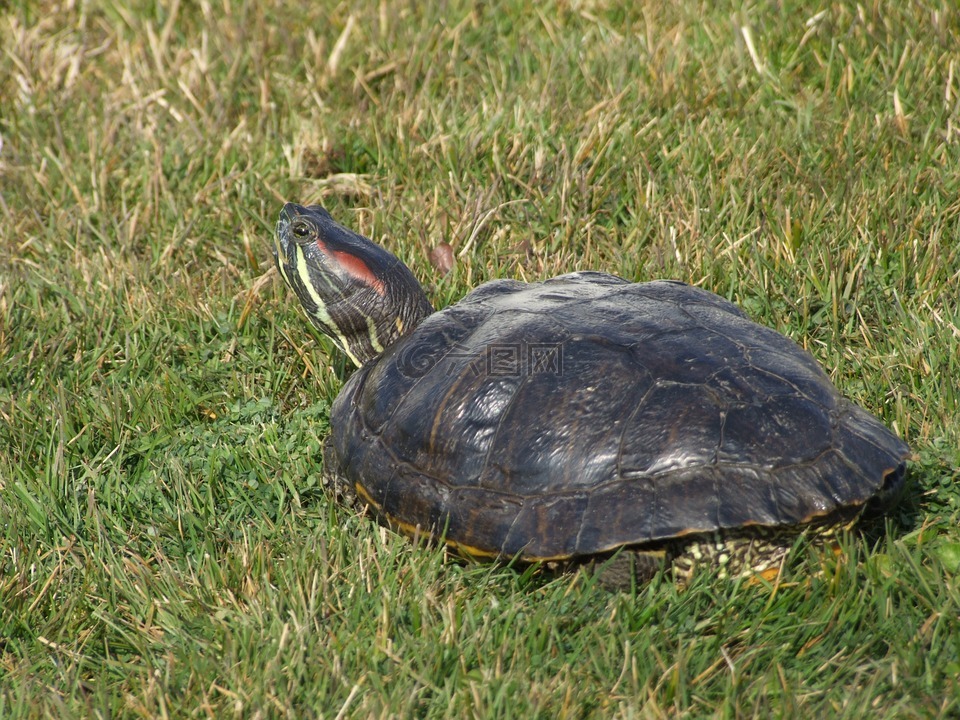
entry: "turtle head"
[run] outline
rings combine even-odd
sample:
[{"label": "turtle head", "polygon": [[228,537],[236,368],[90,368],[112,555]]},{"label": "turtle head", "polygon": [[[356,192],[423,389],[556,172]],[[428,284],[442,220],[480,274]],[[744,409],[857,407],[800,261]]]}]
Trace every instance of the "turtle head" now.
[{"label": "turtle head", "polygon": [[423,290],[409,269],[395,256],[366,238],[338,224],[324,208],[316,205],[307,207],[287,202],[280,213],[275,238],[275,259],[281,275],[297,296],[311,321],[326,334],[359,366],[380,354],[383,350],[419,324],[433,310]]}]

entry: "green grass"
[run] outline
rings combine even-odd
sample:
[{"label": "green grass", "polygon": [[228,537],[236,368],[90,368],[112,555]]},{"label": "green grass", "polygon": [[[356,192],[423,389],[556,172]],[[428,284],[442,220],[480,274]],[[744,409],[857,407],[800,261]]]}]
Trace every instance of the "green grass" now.
[{"label": "green grass", "polygon": [[[371,3],[121,3],[0,3],[0,708],[1,717],[311,717],[956,717],[960,706],[960,15],[953,2],[810,3],[612,3]],[[333,503],[322,487],[320,453],[330,406],[349,368],[307,324],[272,268],[270,233],[283,200],[317,202],[406,259],[440,306],[493,277],[537,279],[577,269],[596,268],[639,280],[670,276],[712,289],[809,348],[843,390],[906,437],[915,451],[906,501],[885,524],[846,539],[839,558],[802,548],[775,588],[698,578],[683,592],[664,579],[626,594],[608,594],[582,577],[547,578],[498,566],[459,564],[438,549],[418,546]],[[438,278],[427,256],[443,240],[458,254],[454,272]]]}]

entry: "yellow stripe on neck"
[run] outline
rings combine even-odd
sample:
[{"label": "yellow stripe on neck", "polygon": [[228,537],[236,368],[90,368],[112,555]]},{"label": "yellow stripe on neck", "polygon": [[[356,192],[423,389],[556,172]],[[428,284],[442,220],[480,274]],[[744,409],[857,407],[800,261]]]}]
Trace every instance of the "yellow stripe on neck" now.
[{"label": "yellow stripe on neck", "polygon": [[372,348],[377,354],[383,352],[383,346],[378,338],[376,325],[372,317],[368,315],[366,318],[368,327],[368,330]]},{"label": "yellow stripe on neck", "polygon": [[[334,335],[333,339],[359,368],[362,364],[352,351],[348,341],[327,311],[325,303],[313,285],[309,275],[304,252],[300,246],[296,246],[296,268],[303,286],[317,307],[317,317]],[[369,317],[368,323],[372,321]]]}]

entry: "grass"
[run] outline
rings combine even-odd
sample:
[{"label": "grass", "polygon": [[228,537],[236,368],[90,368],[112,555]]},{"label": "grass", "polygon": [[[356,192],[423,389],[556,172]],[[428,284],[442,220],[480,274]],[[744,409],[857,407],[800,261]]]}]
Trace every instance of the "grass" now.
[{"label": "grass", "polygon": [[[949,717],[960,712],[960,91],[960,13],[951,2],[893,3],[634,3],[442,3],[140,3],[0,3],[0,717],[396,717]],[[270,265],[271,230],[282,200],[322,202],[342,221],[383,242],[410,264],[440,306],[495,276],[536,279],[587,267],[635,278],[676,277],[718,292],[810,349],[845,393],[885,419],[914,447],[907,498],[886,523],[845,539],[839,557],[802,548],[775,587],[716,582],[702,574],[683,592],[664,579],[626,594],[608,594],[581,577],[542,578],[530,571],[454,562],[438,549],[417,546],[332,503],[319,478],[329,406],[349,369],[308,326]],[[441,241],[453,245],[456,268],[441,278],[427,257]]]}]

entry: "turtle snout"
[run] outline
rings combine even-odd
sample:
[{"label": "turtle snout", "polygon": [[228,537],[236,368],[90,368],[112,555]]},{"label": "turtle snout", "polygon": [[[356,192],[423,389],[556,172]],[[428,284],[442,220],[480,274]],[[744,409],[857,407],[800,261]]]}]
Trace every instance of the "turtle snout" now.
[{"label": "turtle snout", "polygon": [[279,217],[280,222],[284,222],[291,223],[296,217],[307,214],[307,209],[299,204],[289,202],[284,204]]},{"label": "turtle snout", "polygon": [[278,219],[274,234],[273,253],[278,265],[282,263],[289,264],[290,258],[288,250],[291,242],[291,228],[292,218],[287,212],[287,206],[285,206]]}]

